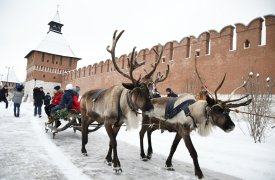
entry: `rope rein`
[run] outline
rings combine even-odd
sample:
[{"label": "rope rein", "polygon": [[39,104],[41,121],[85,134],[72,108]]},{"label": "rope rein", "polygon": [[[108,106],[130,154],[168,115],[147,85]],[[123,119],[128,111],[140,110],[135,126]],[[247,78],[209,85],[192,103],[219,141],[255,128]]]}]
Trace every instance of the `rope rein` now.
[{"label": "rope rein", "polygon": [[250,114],[252,115],[264,117],[271,118],[275,119],[275,116],[262,115],[260,114],[248,112],[237,110],[239,109],[231,109],[229,110],[237,113]]}]

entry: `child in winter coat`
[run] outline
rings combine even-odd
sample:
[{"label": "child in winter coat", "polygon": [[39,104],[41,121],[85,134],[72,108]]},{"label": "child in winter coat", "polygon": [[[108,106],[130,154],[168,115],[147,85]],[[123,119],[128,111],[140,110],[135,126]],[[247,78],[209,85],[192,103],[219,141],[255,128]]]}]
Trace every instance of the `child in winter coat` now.
[{"label": "child in winter coat", "polygon": [[49,92],[48,91],[44,99],[44,105],[46,106],[50,105],[51,101],[51,97]]},{"label": "child in winter coat", "polygon": [[12,100],[14,103],[14,115],[15,117],[19,117],[20,113],[20,106],[22,102],[22,99],[24,95],[23,89],[24,87],[23,85],[19,85],[14,92],[14,94]]}]

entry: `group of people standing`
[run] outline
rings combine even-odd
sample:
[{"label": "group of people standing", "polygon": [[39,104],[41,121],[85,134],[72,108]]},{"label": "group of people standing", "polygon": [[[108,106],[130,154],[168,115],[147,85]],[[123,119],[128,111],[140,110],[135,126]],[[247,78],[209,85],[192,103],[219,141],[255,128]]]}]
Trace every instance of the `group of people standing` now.
[{"label": "group of people standing", "polygon": [[[80,111],[79,93],[80,89],[77,85],[75,88],[72,84],[67,84],[65,90],[62,90],[60,86],[58,85],[54,87],[54,95],[52,98],[49,92],[46,95],[43,90],[43,87],[35,87],[33,90],[33,98],[34,112],[34,116],[39,116],[40,119],[42,116],[42,109],[43,103],[45,106],[45,112],[49,117],[53,114],[59,110],[63,109],[70,110],[68,109],[73,109],[77,111]],[[24,86],[21,84],[16,84],[16,86],[13,91],[13,95],[12,100],[14,104],[14,116],[19,118],[20,114],[20,106],[22,102],[22,100],[24,96]],[[4,85],[0,90],[0,102],[4,101],[6,109],[8,108],[8,103],[9,105],[7,98],[9,93],[8,92],[8,85]]]}]

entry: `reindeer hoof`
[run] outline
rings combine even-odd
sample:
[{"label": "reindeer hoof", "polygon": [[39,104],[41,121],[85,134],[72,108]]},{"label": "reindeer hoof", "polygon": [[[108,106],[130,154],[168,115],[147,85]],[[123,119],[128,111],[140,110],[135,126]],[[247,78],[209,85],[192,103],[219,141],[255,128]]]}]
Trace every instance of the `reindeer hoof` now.
[{"label": "reindeer hoof", "polygon": [[86,153],[82,153],[82,156],[88,156],[88,154]]},{"label": "reindeer hoof", "polygon": [[143,161],[145,161],[143,162],[150,160],[146,157],[140,159]]},{"label": "reindeer hoof", "polygon": [[147,158],[149,161],[152,157],[152,154],[148,155],[147,154]]},{"label": "reindeer hoof", "polygon": [[204,177],[202,173],[202,172],[198,173],[194,173],[196,174],[194,175],[198,177],[198,179],[203,179]]},{"label": "reindeer hoof", "polygon": [[118,175],[122,173],[122,171],[121,167],[114,167],[113,169],[113,173]]},{"label": "reindeer hoof", "polygon": [[105,160],[104,163],[108,165],[109,166],[113,165],[112,164],[112,162],[110,161]]},{"label": "reindeer hoof", "polygon": [[166,169],[169,171],[175,171],[175,170],[171,164],[171,166],[167,166],[166,164]]}]

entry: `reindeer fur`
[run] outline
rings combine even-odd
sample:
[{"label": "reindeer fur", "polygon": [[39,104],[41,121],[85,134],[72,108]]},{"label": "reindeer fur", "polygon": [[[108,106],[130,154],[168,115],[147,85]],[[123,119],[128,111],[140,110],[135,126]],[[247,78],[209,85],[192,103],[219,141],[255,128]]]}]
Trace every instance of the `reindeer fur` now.
[{"label": "reindeer fur", "polygon": [[[158,119],[162,123],[160,124],[165,124],[170,123],[172,126],[173,124],[178,126],[178,124],[182,125],[182,129],[184,126],[184,128],[189,127],[189,131],[191,131],[195,129],[193,120],[190,116],[186,116],[184,112],[184,111],[179,112],[176,116],[171,119],[165,119],[165,112],[164,110],[168,101],[169,97],[165,98],[160,98],[152,99],[152,103],[154,106],[154,110],[147,114],[149,117],[153,117]],[[190,114],[194,117],[199,135],[204,136],[208,136],[211,131],[212,125],[214,124],[210,123],[207,123],[207,118],[205,112],[205,110],[207,103],[205,100],[200,100],[189,106]],[[174,107],[185,101],[190,99],[194,99],[195,100],[194,96],[190,94],[184,94],[180,96],[179,96],[174,105]]]}]

